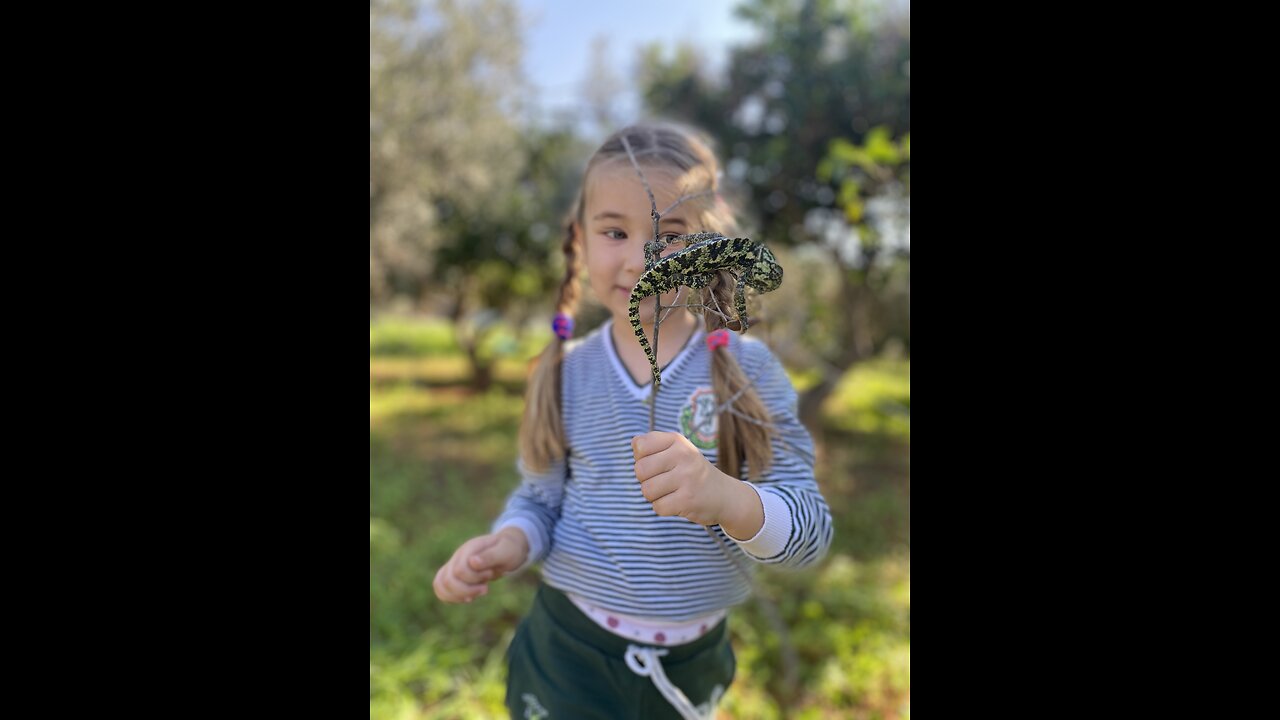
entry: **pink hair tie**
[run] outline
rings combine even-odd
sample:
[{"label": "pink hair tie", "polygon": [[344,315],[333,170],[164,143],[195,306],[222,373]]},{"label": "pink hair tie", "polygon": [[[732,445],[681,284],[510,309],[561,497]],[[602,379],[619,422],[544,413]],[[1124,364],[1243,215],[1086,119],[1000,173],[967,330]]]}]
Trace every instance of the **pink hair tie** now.
[{"label": "pink hair tie", "polygon": [[574,326],[573,318],[563,313],[557,313],[553,319],[552,328],[556,336],[563,340],[567,340],[572,337]]},{"label": "pink hair tie", "polygon": [[721,347],[729,345],[729,333],[727,329],[722,328],[708,334],[705,340],[709,351],[713,351]]}]

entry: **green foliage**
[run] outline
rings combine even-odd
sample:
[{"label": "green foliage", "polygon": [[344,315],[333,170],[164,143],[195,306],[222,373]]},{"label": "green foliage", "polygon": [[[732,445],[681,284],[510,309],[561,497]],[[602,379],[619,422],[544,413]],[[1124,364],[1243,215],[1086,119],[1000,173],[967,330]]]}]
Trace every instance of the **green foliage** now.
[{"label": "green foliage", "polygon": [[[511,0],[422,0],[418,2],[377,0],[370,7],[370,306],[381,309],[398,300],[418,309],[440,306],[458,320],[483,309],[514,316],[518,325],[531,309],[548,304],[563,270],[554,264],[560,241],[561,217],[576,189],[577,175],[587,150],[572,132],[563,128],[530,127],[517,121],[519,108],[529,100],[520,65],[522,43],[518,6]],[[468,350],[484,338],[478,331],[460,339]]]},{"label": "green foliage", "polygon": [[370,3],[370,304],[379,306],[400,295],[418,302],[437,268],[440,246],[452,240],[441,218],[442,207],[468,209],[481,207],[490,196],[501,196],[517,177],[525,161],[520,151],[520,128],[509,118],[511,107],[521,101],[521,43],[517,6],[510,0],[376,0]]},{"label": "green foliage", "polygon": [[[829,150],[830,159],[846,166],[856,166],[871,174],[877,174],[882,166],[898,166],[909,156],[890,139],[887,126],[878,126],[868,133],[864,145],[859,146],[844,138],[837,138],[832,141]],[[827,170],[826,175],[832,174]]]},{"label": "green foliage", "polygon": [[[878,250],[879,231],[865,220],[864,210],[866,202],[886,193],[901,194],[906,187],[909,175],[909,135],[905,136],[899,144],[890,139],[888,127],[878,126],[868,133],[863,144],[858,145],[844,138],[837,138],[831,141],[827,155],[820,162],[815,172],[816,179],[825,184],[834,183],[838,188],[836,205],[843,209],[846,223],[857,231],[864,255]],[[870,267],[869,261],[863,265]]]},{"label": "green foliage", "polygon": [[679,49],[669,53],[650,47],[641,57],[641,75],[647,107],[654,112],[689,121],[707,130],[728,152],[729,182],[744,182],[751,195],[747,210],[756,215],[762,239],[769,244],[809,243],[815,239],[804,227],[809,210],[830,206],[819,186],[812,181],[833,140],[844,138],[863,147],[872,162],[883,163],[902,152],[888,139],[910,130],[909,17],[897,4],[824,0],[750,0],[739,5],[736,13],[758,29],[757,39],[732,50],[728,76],[722,80],[704,77],[695,51]]},{"label": "green foliage", "polygon": [[562,213],[568,208],[577,189],[578,174],[588,149],[567,130],[525,129],[511,157],[502,161],[508,184],[498,192],[488,193],[483,204],[465,203],[443,197],[437,206],[446,235],[437,253],[437,266],[433,278],[466,293],[461,299],[479,307],[501,310],[522,308],[530,303],[548,303],[564,272],[558,263],[563,235]]},{"label": "green foliage", "polygon": [[[778,254],[782,245],[795,249],[780,296],[767,302],[796,304],[770,313],[784,319],[770,328],[777,346],[796,348],[794,362],[825,370],[801,405],[808,421],[840,375],[895,342],[910,352],[909,293],[910,27],[908,6],[874,0],[746,0],[736,11],[758,31],[752,40],[732,49],[726,78],[707,77],[693,52],[648,50],[641,59],[646,104],[653,113],[688,121],[706,130],[724,152],[726,186],[748,196],[741,205],[748,234]],[[799,281],[812,286],[795,294],[786,287]]]}]

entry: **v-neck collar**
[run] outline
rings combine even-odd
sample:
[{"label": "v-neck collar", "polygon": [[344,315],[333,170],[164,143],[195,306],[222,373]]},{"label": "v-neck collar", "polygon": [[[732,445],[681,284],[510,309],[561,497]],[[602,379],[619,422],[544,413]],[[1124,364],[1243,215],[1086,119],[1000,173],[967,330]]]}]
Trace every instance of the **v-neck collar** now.
[{"label": "v-neck collar", "polygon": [[[613,369],[624,387],[638,400],[647,401],[649,396],[652,379],[651,374],[648,381],[642,385],[636,382],[620,359],[612,333],[613,318],[610,318],[602,329],[605,335],[605,343],[606,351]],[[699,338],[703,335],[704,331],[700,325],[695,325],[694,330],[680,351],[664,366],[659,366],[664,376],[678,368],[692,352]]]}]

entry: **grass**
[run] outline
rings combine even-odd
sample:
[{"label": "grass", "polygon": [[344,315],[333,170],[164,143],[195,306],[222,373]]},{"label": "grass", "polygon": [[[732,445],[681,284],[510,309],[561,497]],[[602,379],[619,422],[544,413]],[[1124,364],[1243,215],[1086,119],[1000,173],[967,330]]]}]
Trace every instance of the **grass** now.
[{"label": "grass", "polygon": [[910,423],[910,361],[882,359],[875,359],[856,366],[842,379],[824,405],[824,420],[830,428],[874,435],[882,434],[905,440],[909,439]]},{"label": "grass", "polygon": [[391,357],[430,357],[455,355],[461,352],[461,347],[456,343],[453,327],[443,319],[417,320],[393,316],[379,318],[370,324],[370,355],[384,358]]}]

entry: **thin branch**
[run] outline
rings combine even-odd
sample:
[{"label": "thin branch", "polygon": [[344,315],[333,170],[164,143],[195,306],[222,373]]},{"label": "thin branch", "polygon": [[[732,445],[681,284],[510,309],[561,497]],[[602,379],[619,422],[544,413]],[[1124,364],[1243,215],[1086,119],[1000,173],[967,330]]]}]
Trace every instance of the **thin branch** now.
[{"label": "thin branch", "polygon": [[709,189],[696,193],[683,195],[679,198],[669,207],[662,211],[661,215],[665,216],[685,201],[695,199],[703,196],[715,194],[714,190]]},{"label": "thin branch", "polygon": [[[655,320],[655,327],[658,322],[665,321],[671,310],[673,310],[679,307],[688,307],[687,303],[683,305],[674,304],[665,306],[659,306],[660,310],[664,309],[668,311],[666,314],[662,315],[660,320]],[[680,286],[678,289],[676,298],[673,299],[673,304],[681,299],[681,295],[684,294],[685,286]],[[656,357],[656,348],[655,350],[655,359]]]},{"label": "thin branch", "polygon": [[[653,214],[657,214],[656,205],[656,200],[647,179],[642,171],[626,135],[622,134],[621,141],[623,146],[647,193],[650,200]],[[657,235],[655,223],[655,238]]]},{"label": "thin branch", "polygon": [[[655,196],[638,162],[627,137],[624,133],[621,141],[632,165],[638,174],[650,201],[653,226],[653,239],[650,243],[646,243],[646,269],[656,263],[658,251],[653,249],[655,243],[659,243],[659,222],[661,216],[657,209]],[[654,314],[653,337],[651,348],[656,360],[660,324],[661,302],[661,294],[657,293],[654,299]],[[656,425],[656,395],[659,389],[659,380],[656,376],[651,380],[649,430],[653,431]]]}]

